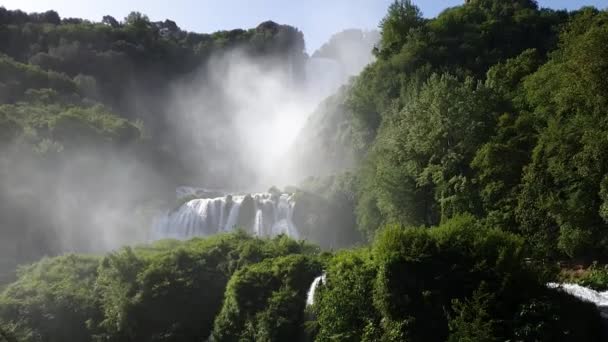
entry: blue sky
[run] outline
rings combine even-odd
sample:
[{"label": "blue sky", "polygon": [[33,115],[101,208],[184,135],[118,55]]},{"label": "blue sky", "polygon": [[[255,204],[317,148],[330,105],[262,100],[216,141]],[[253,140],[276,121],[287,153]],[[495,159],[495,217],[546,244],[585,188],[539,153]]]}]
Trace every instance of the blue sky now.
[{"label": "blue sky", "polygon": [[[314,51],[334,33],[349,28],[375,29],[392,0],[216,0],[106,0],[100,1],[88,0],[0,0],[0,5],[10,9],[19,9],[29,12],[37,12],[54,9],[63,17],[79,17],[99,21],[103,15],[109,14],[120,20],[134,9],[146,14],[155,21],[168,18],[173,20],[183,29],[198,32],[213,32],[221,29],[244,28],[254,27],[262,21],[270,20],[295,26],[304,32],[309,52]],[[608,0],[540,0],[539,4],[543,7],[575,9],[588,5],[600,8],[608,8]],[[414,0],[426,17],[433,17],[445,8],[461,4],[465,0]]]}]

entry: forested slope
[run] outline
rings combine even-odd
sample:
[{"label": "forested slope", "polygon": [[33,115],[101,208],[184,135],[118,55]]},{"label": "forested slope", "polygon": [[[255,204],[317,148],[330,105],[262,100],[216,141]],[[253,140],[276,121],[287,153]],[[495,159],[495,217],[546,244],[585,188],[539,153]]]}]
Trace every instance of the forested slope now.
[{"label": "forested slope", "polygon": [[[350,232],[356,227],[370,243],[351,249],[323,252],[306,242],[296,242],[284,236],[268,239],[253,238],[241,232],[182,242],[168,240],[97,255],[70,254],[43,260],[20,269],[17,280],[6,286],[0,295],[0,324],[4,335],[27,341],[132,341],[200,341],[211,337],[215,341],[606,341],[605,323],[594,304],[581,301],[547,283],[573,280],[606,291],[607,197],[608,12],[589,7],[572,12],[542,9],[532,0],[471,0],[428,19],[408,0],[396,0],[383,20],[374,62],[322,104],[294,147],[316,147],[300,165],[320,165],[319,174],[336,174],[305,179],[294,192],[301,208],[318,205],[339,214],[313,219],[295,211],[300,227],[320,239],[346,244],[358,241]],[[91,142],[105,151],[94,156],[136,155],[143,160],[136,170],[149,170],[148,158],[158,161],[173,156],[171,148],[165,149],[145,120],[122,103],[113,86],[93,97],[84,89],[107,88],[102,81],[90,88],[97,76],[46,67],[29,60],[40,53],[54,55],[43,39],[38,48],[6,52],[3,62],[11,71],[3,82],[11,97],[2,107],[1,138],[18,143],[3,151],[1,162],[10,165],[24,152],[35,156],[32,166],[82,169],[78,163],[65,163],[61,156]],[[122,24],[105,17],[103,25],[56,18],[53,13],[31,16],[7,11],[5,30],[53,32],[57,29],[86,28],[109,32],[151,52],[150,59],[137,60],[140,82],[152,84],[168,71],[166,46],[191,46],[195,54],[208,45],[191,37],[207,37],[176,31],[170,23],[152,23],[135,13]],[[267,42],[289,42],[296,62],[303,45],[298,30],[266,23],[254,30],[223,32],[209,36],[216,49],[236,38],[253,48],[261,37],[274,37]],[[20,229],[22,220],[38,220],[34,215],[13,215],[12,232],[31,244],[36,242]],[[308,286],[322,274],[312,305],[306,304]],[[120,50],[118,43],[109,50],[139,58],[140,48]],[[563,267],[591,265],[590,270],[573,271],[567,280]],[[20,202],[2,202],[4,212],[18,212]],[[10,173],[4,179],[36,180],[25,173]],[[24,204],[37,198],[37,192],[19,192]],[[89,196],[107,191],[101,186],[84,188]],[[186,57],[173,76],[188,72],[189,64]],[[23,87],[22,79],[39,85]],[[42,213],[37,207],[25,213]],[[148,75],[143,66],[156,70]],[[82,240],[92,236],[83,230]],[[137,194],[132,201],[150,194]],[[4,193],[13,196],[9,185]]]},{"label": "forested slope", "polygon": [[480,0],[445,10],[435,19],[424,19],[415,6],[403,1],[395,3],[382,23],[381,43],[376,50],[377,60],[365,69],[342,94],[326,103],[339,103],[327,111],[319,130],[332,156],[345,162],[353,158],[350,153],[333,153],[355,147],[355,159],[359,161],[357,211],[359,227],[371,237],[385,223],[433,226],[461,213],[470,213],[484,220],[489,225],[522,235],[540,256],[556,258],[602,259],[606,249],[605,191],[606,163],[604,142],[608,89],[605,79],[607,72],[608,15],[592,7],[570,12],[540,9],[534,1],[500,1]]}]

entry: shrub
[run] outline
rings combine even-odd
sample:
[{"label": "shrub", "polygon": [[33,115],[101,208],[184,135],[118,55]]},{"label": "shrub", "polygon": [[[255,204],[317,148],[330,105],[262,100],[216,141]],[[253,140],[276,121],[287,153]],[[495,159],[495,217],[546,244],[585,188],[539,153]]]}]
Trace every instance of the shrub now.
[{"label": "shrub", "polygon": [[316,259],[299,255],[295,255],[273,259],[269,259],[260,263],[246,267],[236,272],[228,284],[222,309],[216,319],[213,334],[214,339],[220,341],[232,340],[285,341],[294,340],[303,335],[304,311],[307,290],[313,280],[321,271],[321,264]]},{"label": "shrub", "polygon": [[20,340],[37,341],[91,341],[91,334],[87,326],[90,320],[99,319],[100,313],[98,299],[95,294],[94,287],[99,261],[98,257],[72,255],[68,255],[50,259],[46,258],[37,263],[20,269],[17,281],[7,287],[0,296],[0,323],[6,323]]}]

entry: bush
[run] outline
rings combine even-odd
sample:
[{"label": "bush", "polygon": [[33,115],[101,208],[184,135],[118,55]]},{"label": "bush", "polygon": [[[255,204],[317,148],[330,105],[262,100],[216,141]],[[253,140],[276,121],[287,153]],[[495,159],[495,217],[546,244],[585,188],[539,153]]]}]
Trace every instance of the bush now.
[{"label": "bush", "polygon": [[374,279],[376,278],[377,270],[372,258],[368,248],[341,252],[331,259],[327,267],[326,282],[318,289],[312,310],[316,318],[318,332],[317,341],[373,341],[376,336],[374,329],[378,327],[381,318],[372,303]]},{"label": "bush", "polygon": [[[389,226],[381,230],[371,250],[339,254],[330,261],[327,271],[327,283],[321,287],[318,301],[312,309],[317,316],[318,340],[375,341],[472,341],[517,340],[515,333],[530,329],[525,321],[517,318],[527,304],[540,301],[552,307],[551,313],[537,316],[536,326],[552,325],[555,329],[550,332],[538,328],[537,335],[543,341],[559,335],[561,341],[577,341],[584,335],[586,340],[600,340],[602,331],[598,313],[593,306],[583,305],[576,299],[565,300],[544,286],[544,274],[537,274],[535,269],[524,260],[524,241],[515,235],[491,228],[470,216],[464,214],[434,228],[408,228]],[[580,318],[567,314],[568,309],[578,310]]]},{"label": "bush", "polygon": [[608,290],[608,265],[600,266],[594,263],[589,268],[582,270],[562,270],[560,277],[560,281],[565,282],[574,283],[591,288],[597,291],[604,291]]},{"label": "bush", "polygon": [[[212,331],[214,321],[221,308],[228,281],[235,274],[253,274],[253,271],[236,272],[244,267],[264,273],[268,281],[286,285],[270,289],[255,287],[254,297],[266,298],[269,307],[256,323],[269,335],[290,333],[302,319],[305,292],[312,280],[321,270],[320,262],[306,255],[316,255],[318,251],[316,247],[281,236],[270,240],[254,238],[241,233],[236,233],[182,242],[171,240],[161,241],[148,246],[121,249],[102,258],[72,255],[43,260],[20,271],[18,280],[6,288],[0,296],[0,321],[21,340],[36,341],[89,341],[93,340],[198,341],[206,339]],[[243,279],[236,275],[236,283]]]},{"label": "bush", "polygon": [[19,272],[17,281],[6,288],[0,296],[0,323],[5,323],[15,334],[19,340],[36,341],[91,341],[91,334],[87,327],[89,321],[99,319],[101,313],[99,309],[99,302],[94,290],[99,262],[99,257],[67,255],[50,259],[46,258],[35,264],[22,268]]},{"label": "bush", "polygon": [[238,340],[273,341],[287,341],[297,339],[303,335],[304,311],[307,291],[314,278],[320,274],[322,268],[320,262],[313,258],[299,255],[293,255],[269,260],[246,267],[235,273],[227,287],[223,307],[216,319],[212,337],[217,341]]}]

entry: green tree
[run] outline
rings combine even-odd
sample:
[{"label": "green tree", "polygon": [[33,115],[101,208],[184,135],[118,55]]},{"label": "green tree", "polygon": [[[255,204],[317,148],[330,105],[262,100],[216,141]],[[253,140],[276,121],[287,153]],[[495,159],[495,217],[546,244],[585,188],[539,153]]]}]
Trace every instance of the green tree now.
[{"label": "green tree", "polygon": [[534,241],[549,251],[557,250],[571,257],[581,257],[602,254],[606,247],[606,222],[602,216],[603,196],[603,183],[607,176],[606,164],[608,141],[603,133],[606,129],[608,83],[600,75],[608,73],[608,51],[606,44],[608,37],[607,13],[585,10],[576,16],[562,35],[560,49],[555,52],[547,63],[525,81],[526,100],[533,106],[535,115],[547,122],[539,134],[538,142],[534,149],[530,165],[526,169],[517,212],[522,228],[527,235],[536,236]]},{"label": "green tree", "polygon": [[314,278],[321,272],[321,264],[314,259],[303,256],[289,256],[280,258],[267,260],[261,263],[244,268],[234,274],[227,286],[223,306],[215,321],[213,332],[213,338],[218,341],[231,340],[248,340],[265,341],[296,340],[305,334],[302,328],[304,320],[304,309],[307,291]]},{"label": "green tree", "polygon": [[418,7],[412,4],[411,0],[395,0],[389,7],[387,15],[382,20],[380,24],[381,34],[381,39],[378,51],[378,55],[385,57],[395,53],[399,52],[407,40],[411,30],[421,27],[425,22]]},{"label": "green tree", "polygon": [[373,160],[375,172],[371,173],[367,181],[376,185],[371,188],[377,195],[377,206],[386,222],[431,225],[463,212],[478,212],[473,175],[470,164],[478,148],[492,133],[498,113],[494,96],[491,90],[471,79],[462,82],[450,75],[434,75],[422,87],[415,97],[405,105],[403,109],[387,117],[374,147],[374,152],[376,156]]},{"label": "green tree", "polygon": [[452,306],[454,313],[449,322],[450,334],[448,341],[453,342],[490,342],[499,340],[494,327],[497,324],[491,318],[490,306],[495,300],[491,294],[484,291],[483,285],[473,293],[471,299],[465,301],[461,301],[457,299],[453,301]]}]

